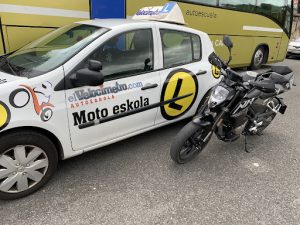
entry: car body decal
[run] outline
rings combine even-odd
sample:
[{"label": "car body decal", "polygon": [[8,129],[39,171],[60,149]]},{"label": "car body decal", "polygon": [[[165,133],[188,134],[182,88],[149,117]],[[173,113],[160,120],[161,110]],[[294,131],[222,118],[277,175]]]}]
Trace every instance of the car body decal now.
[{"label": "car body decal", "polygon": [[108,122],[114,120],[122,118],[128,116],[132,115],[149,110],[150,110],[157,107],[161,107],[168,104],[175,102],[182,99],[190,97],[193,94],[189,94],[182,96],[162,102],[154,103],[156,104],[147,105],[143,107],[128,111],[125,112],[120,114],[114,115],[101,119],[90,121],[86,123],[79,125],[79,129],[84,129],[93,126]]},{"label": "car body decal", "polygon": [[8,107],[4,102],[0,101],[0,131],[4,129],[9,123],[11,118],[11,113]]},{"label": "car body decal", "polygon": [[0,79],[0,84],[8,83],[7,82],[7,80],[5,79]]},{"label": "car body decal", "polygon": [[189,95],[189,97],[184,98],[168,104],[161,106],[161,111],[162,115],[165,119],[170,120],[175,119],[185,114],[193,105],[197,97],[198,91],[198,81],[196,76],[191,71],[184,69],[179,69],[171,72],[168,76],[163,86],[162,90],[161,99],[161,103],[169,99],[174,99],[179,96]]},{"label": "car body decal", "polygon": [[142,96],[137,100],[133,100],[127,99],[123,104],[112,106],[112,115],[108,116],[110,111],[106,108],[97,108],[93,111],[86,112],[86,110],[77,111],[73,113],[74,126],[78,126],[79,129],[83,129],[118,119],[149,110],[160,106],[163,117],[168,120],[178,118],[186,113],[193,105],[197,97],[198,91],[198,81],[196,76],[191,71],[184,69],[177,69],[170,72],[164,84],[161,96],[161,101],[150,105],[149,103],[149,99]]},{"label": "car body decal", "polygon": [[214,78],[219,79],[221,75],[221,73],[220,69],[213,65],[212,66],[212,74]]},{"label": "car body decal", "polygon": [[26,106],[29,102],[31,96],[33,103],[34,109],[37,115],[40,116],[41,120],[45,122],[50,120],[53,114],[53,112],[52,108],[54,108],[54,104],[50,103],[51,97],[53,91],[53,87],[51,83],[47,81],[48,82],[45,82],[40,85],[33,88],[27,85],[20,85],[21,88],[19,88],[15,90],[10,94],[9,99],[11,105],[15,108],[22,108]]}]

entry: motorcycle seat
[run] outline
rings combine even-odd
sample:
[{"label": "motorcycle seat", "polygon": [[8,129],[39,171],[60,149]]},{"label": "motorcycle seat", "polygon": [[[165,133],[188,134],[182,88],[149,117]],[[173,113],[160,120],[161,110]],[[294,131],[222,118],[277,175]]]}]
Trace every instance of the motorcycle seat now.
[{"label": "motorcycle seat", "polygon": [[271,71],[269,72],[274,72],[284,76],[290,74],[294,72],[287,66],[271,66]]},{"label": "motorcycle seat", "polygon": [[274,72],[270,75],[270,79],[276,84],[280,84],[283,85],[289,83],[291,78],[293,77],[293,74],[291,73],[284,75],[282,75]]}]

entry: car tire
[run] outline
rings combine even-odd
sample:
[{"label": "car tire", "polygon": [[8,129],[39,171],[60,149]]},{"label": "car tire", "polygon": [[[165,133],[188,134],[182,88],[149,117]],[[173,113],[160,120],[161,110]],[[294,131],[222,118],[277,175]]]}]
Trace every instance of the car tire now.
[{"label": "car tire", "polygon": [[266,63],[267,59],[267,55],[268,53],[267,49],[263,46],[258,46],[260,47],[257,47],[252,57],[252,62],[251,60],[250,68],[251,70],[255,70],[260,69],[263,64]]},{"label": "car tire", "polygon": [[292,58],[292,55],[288,54],[286,56],[287,60],[288,59]]},{"label": "car tire", "polygon": [[5,200],[10,200],[24,197],[33,193],[43,186],[44,184],[48,182],[56,170],[58,162],[58,155],[56,147],[51,140],[41,133],[27,130],[29,131],[14,132],[3,135],[0,139],[1,146],[0,147],[0,199]]}]

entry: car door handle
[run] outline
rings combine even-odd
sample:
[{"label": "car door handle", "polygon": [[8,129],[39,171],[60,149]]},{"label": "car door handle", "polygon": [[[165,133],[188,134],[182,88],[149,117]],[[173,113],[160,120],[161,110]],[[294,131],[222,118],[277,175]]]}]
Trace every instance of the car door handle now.
[{"label": "car door handle", "polygon": [[197,76],[202,75],[204,75],[208,72],[204,70],[201,70],[197,73],[196,74]]},{"label": "car door handle", "polygon": [[146,86],[142,87],[141,90],[145,90],[154,88],[158,87],[158,84],[146,84]]}]

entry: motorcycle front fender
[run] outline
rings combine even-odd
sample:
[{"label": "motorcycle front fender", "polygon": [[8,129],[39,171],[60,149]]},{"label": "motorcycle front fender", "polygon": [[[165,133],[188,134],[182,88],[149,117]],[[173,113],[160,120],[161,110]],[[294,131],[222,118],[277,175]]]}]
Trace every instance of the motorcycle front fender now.
[{"label": "motorcycle front fender", "polygon": [[196,125],[204,127],[211,126],[212,126],[212,125],[214,121],[213,117],[210,115],[208,116],[198,116],[193,119],[193,123]]}]

